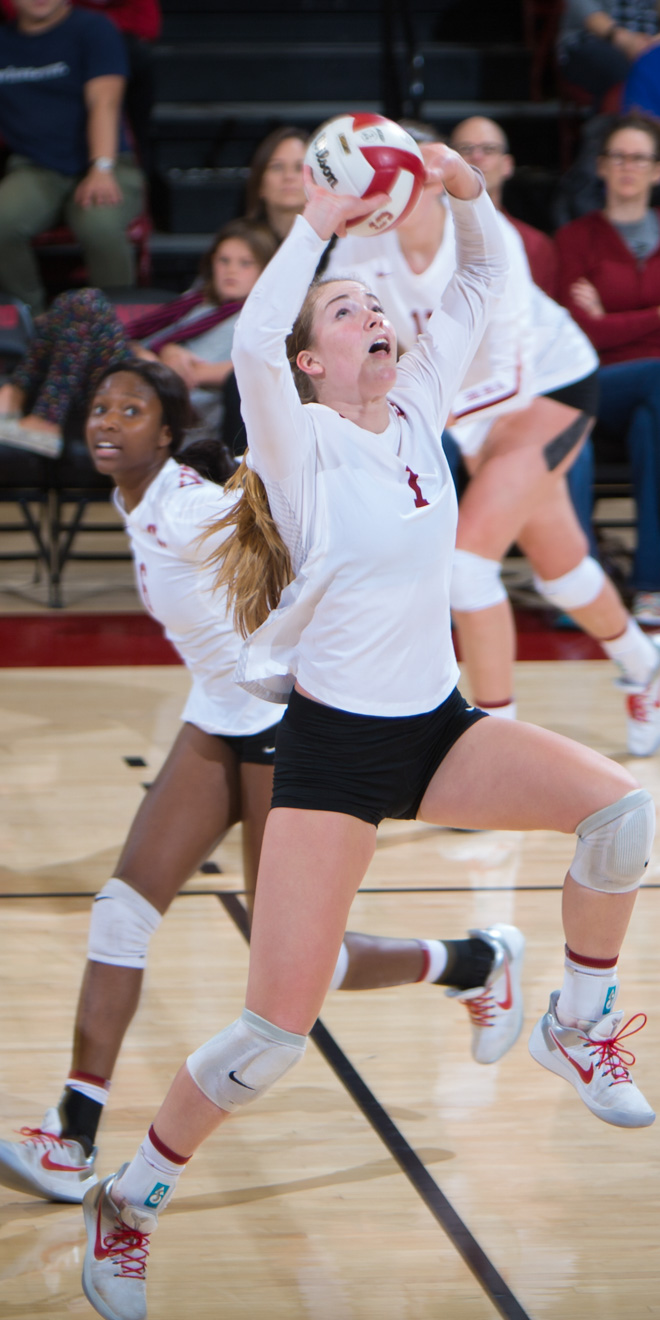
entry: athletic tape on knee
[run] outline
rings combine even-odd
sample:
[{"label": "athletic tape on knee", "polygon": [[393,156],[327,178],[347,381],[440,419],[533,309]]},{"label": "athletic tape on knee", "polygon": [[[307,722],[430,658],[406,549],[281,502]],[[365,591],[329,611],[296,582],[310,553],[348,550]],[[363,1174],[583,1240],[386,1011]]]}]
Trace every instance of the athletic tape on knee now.
[{"label": "athletic tape on knee", "polygon": [[645,789],[637,789],[630,792],[613,804],[590,815],[577,826],[578,844],[570,872],[574,880],[585,887],[601,892],[614,894],[629,892],[639,887],[649,861],[655,832],[655,807],[650,795]]},{"label": "athletic tape on knee", "polygon": [[187,1060],[187,1068],[194,1081],[207,1098],[221,1109],[231,1112],[257,1099],[298,1062],[305,1052],[307,1038],[284,1030],[244,1008],[241,1017],[189,1056]]},{"label": "athletic tape on knee", "polygon": [[450,591],[450,604],[452,609],[465,612],[478,611],[498,604],[507,599],[507,594],[502,584],[500,575],[501,567],[499,560],[492,560],[461,549],[455,549],[453,558]]},{"label": "athletic tape on knee", "polygon": [[153,905],[128,884],[117,878],[111,878],[96,896],[92,909],[89,931],[88,948],[88,958],[93,961],[114,965],[141,969],[145,966],[150,939],[162,920],[162,916]]},{"label": "athletic tape on knee", "polygon": [[590,556],[585,556],[575,568],[561,577],[553,580],[545,580],[535,575],[533,580],[537,591],[559,609],[568,611],[586,606],[596,599],[602,589],[605,578],[605,574],[599,563]]}]

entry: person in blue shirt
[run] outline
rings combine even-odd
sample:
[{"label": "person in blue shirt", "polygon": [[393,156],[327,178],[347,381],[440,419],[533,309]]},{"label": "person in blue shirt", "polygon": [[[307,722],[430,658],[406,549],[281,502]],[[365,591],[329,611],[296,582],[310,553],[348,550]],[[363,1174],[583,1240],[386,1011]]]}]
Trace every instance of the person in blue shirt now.
[{"label": "person in blue shirt", "polygon": [[44,292],[30,239],[52,225],[64,222],[72,229],[82,246],[90,284],[105,289],[134,283],[134,259],[125,226],[143,209],[144,179],[121,128],[121,109],[127,66],[121,33],[104,16],[71,7],[67,0],[16,0],[16,22],[0,28],[0,133],[10,150],[4,177],[0,183],[0,289],[27,302],[35,313],[44,309]]}]

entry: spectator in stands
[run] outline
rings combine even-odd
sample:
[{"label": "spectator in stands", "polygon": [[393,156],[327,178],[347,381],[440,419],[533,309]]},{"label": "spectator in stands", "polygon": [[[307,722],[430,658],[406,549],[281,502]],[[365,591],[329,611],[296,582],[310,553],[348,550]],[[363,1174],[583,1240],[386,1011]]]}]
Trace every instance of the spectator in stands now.
[{"label": "spectator in stands", "polygon": [[636,111],[646,112],[660,119],[660,45],[656,44],[636,60],[629,71],[622,93],[621,108],[623,112]]},{"label": "spectator in stands", "polygon": [[[151,165],[149,131],[150,118],[154,100],[154,81],[150,43],[159,36],[161,28],[161,13],[159,0],[71,0],[74,6],[102,13],[111,20],[123,35],[128,62],[128,73],[124,100],[124,104],[138,158],[143,170],[148,173]],[[0,0],[0,10],[10,22],[17,16],[13,0]]]},{"label": "spectator in stands", "polygon": [[480,168],[486,179],[489,194],[496,208],[503,213],[518,231],[523,241],[534,281],[549,297],[556,298],[557,258],[553,242],[549,235],[510,214],[503,203],[503,193],[506,180],[512,176],[516,163],[510,152],[508,140],[500,125],[486,117],[476,116],[464,120],[455,127],[449,142],[470,164]]},{"label": "spectator in stands", "polygon": [[297,215],[302,212],[306,200],[303,185],[303,163],[308,136],[301,128],[282,126],[271,133],[260,143],[251,162],[250,173],[246,187],[246,215],[249,220],[268,226],[278,243],[287,236]]},{"label": "spectator in stands", "polygon": [[561,73],[566,81],[577,86],[594,98],[595,108],[599,109],[605,96],[610,89],[624,82],[634,61],[657,42],[659,26],[657,0],[565,0],[561,15],[557,54]]},{"label": "spectator in stands", "polygon": [[144,179],[130,151],[121,126],[121,109],[127,65],[122,39],[113,24],[99,14],[71,8],[66,0],[16,0],[17,22],[0,27],[0,132],[10,150],[4,179],[0,183],[0,288],[28,303],[36,313],[44,308],[44,294],[30,238],[63,219],[81,242],[91,283],[105,289],[134,283],[134,257],[125,226],[140,213],[144,198]]},{"label": "spectator in stands", "polygon": [[580,217],[559,230],[556,236],[559,259],[559,296],[592,341],[601,358],[599,419],[621,436],[621,456],[630,460],[637,507],[637,543],[632,572],[633,612],[638,621],[660,623],[660,213],[650,205],[651,189],[660,179],[660,126],[652,119],[635,113],[619,118],[606,133],[597,167],[605,186],[605,208]]},{"label": "spectator in stands", "polygon": [[188,385],[200,426],[188,435],[189,440],[218,434],[222,419],[222,390],[233,369],[230,358],[234,327],[243,302],[275,250],[276,244],[265,230],[238,219],[222,228],[202,261],[202,285],[123,326],[110,303],[98,289],[87,289],[61,294],[49,310],[37,319],[35,337],[28,354],[13,374],[11,382],[0,388],[0,441],[56,457],[63,443],[63,428],[72,405],[86,398],[96,373],[112,363],[137,356],[157,359],[177,372]]}]

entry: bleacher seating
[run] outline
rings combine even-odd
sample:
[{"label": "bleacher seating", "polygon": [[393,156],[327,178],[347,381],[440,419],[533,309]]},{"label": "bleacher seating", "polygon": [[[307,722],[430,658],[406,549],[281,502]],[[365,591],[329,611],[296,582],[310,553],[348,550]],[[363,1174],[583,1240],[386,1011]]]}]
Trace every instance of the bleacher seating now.
[{"label": "bleacher seating", "polygon": [[[151,127],[150,208],[155,228],[142,236],[143,276],[149,260],[154,302],[190,286],[213,232],[241,211],[249,161],[259,141],[277,125],[292,123],[311,131],[327,117],[350,108],[429,119],[443,134],[468,115],[483,114],[502,123],[520,166],[504,199],[511,212],[541,228],[552,228],[550,197],[559,171],[561,151],[560,101],[545,66],[539,67],[538,12],[545,23],[559,0],[427,0],[244,0],[163,0],[164,32],[153,50],[156,98]],[[14,499],[31,534],[35,561],[48,572],[51,605],[61,604],[61,574],[69,558],[88,558],[77,546],[89,503],[107,499],[111,483],[95,472],[75,425],[57,462],[2,448],[0,454],[1,499]],[[148,288],[114,299],[128,317],[133,299],[144,302]]]}]

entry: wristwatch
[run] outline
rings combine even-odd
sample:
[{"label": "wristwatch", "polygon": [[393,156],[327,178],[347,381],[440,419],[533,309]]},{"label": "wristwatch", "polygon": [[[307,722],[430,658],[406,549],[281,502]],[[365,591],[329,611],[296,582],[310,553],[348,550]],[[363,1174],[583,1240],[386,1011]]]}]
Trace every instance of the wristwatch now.
[{"label": "wristwatch", "polygon": [[109,173],[113,171],[115,166],[115,161],[113,157],[101,156],[92,161],[92,167],[100,171]]}]

